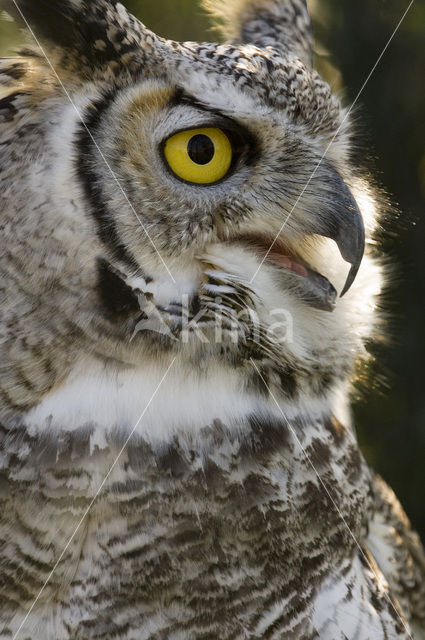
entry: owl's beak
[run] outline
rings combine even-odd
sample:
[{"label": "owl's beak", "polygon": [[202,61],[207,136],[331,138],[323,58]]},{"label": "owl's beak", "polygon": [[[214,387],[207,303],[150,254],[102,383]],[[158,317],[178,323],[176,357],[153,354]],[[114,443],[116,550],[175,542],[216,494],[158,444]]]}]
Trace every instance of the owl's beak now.
[{"label": "owl's beak", "polygon": [[[314,211],[306,212],[297,226],[307,236],[319,236],[331,239],[336,243],[344,260],[352,265],[340,297],[346,294],[354,282],[360,267],[365,249],[365,228],[361,212],[349,188],[339,174],[326,163],[319,184],[321,190],[315,189],[317,207]],[[333,311],[336,305],[337,291],[331,282],[309,264],[290,246],[280,236],[276,238],[258,233],[251,234],[247,233],[231,239],[232,243],[237,241],[257,252],[262,264],[266,260],[284,270],[286,279],[290,278],[292,284],[296,284],[304,300],[313,307],[327,311]],[[229,237],[222,240],[227,242]]]},{"label": "owl's beak", "polygon": [[339,173],[327,162],[323,162],[321,168],[321,174],[315,186],[318,205],[318,209],[302,221],[303,230],[308,234],[326,237],[335,241],[344,260],[352,265],[341,296],[345,295],[352,285],[356,277],[362,261],[365,249],[365,228],[361,212],[351,191]]},{"label": "owl's beak", "polygon": [[335,173],[337,199],[337,206],[329,211],[329,215],[323,225],[322,233],[320,234],[335,241],[344,260],[352,265],[340,297],[345,295],[351,287],[355,280],[363,258],[365,249],[365,228],[361,212],[350,190],[341,177]]}]

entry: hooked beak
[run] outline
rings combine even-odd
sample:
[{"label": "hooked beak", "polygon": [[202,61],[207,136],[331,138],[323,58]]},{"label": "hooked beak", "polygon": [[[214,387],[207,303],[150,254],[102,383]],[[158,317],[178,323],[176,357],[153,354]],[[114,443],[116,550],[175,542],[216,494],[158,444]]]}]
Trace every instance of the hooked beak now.
[{"label": "hooked beak", "polygon": [[334,228],[335,231],[327,236],[335,241],[339,248],[341,254],[345,261],[351,264],[351,268],[341,295],[341,297],[345,295],[351,287],[355,280],[362,261],[365,249],[365,230],[362,215],[358,206],[348,187],[341,178],[340,188],[341,190],[341,209],[335,213]]},{"label": "hooked beak", "polygon": [[[354,282],[363,258],[365,247],[365,228],[360,210],[349,188],[339,174],[328,163],[323,163],[320,178],[314,191],[315,210],[305,211],[302,220],[298,222],[303,234],[326,237],[335,241],[344,260],[352,265],[340,297],[346,294]],[[336,305],[337,291],[330,281],[307,263],[283,240],[258,233],[238,236],[230,240],[239,242],[257,252],[262,259],[261,264],[266,260],[280,268],[285,275],[285,281],[297,287],[298,294],[306,303],[315,308],[326,311],[333,311]]]},{"label": "hooked beak", "polygon": [[332,205],[328,207],[321,207],[319,220],[311,221],[310,233],[320,235],[329,238],[335,241],[344,260],[352,265],[340,297],[346,294],[354,282],[360,267],[365,252],[365,228],[361,212],[349,188],[340,175],[329,165],[325,165],[325,176],[328,188],[332,195]]}]

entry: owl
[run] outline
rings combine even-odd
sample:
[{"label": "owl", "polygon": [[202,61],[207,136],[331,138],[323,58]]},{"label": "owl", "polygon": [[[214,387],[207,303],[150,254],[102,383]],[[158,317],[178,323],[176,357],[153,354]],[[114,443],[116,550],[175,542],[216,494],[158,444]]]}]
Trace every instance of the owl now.
[{"label": "owl", "polygon": [[312,25],[305,0],[210,0],[207,4],[221,30],[223,44],[167,41],[151,32],[115,0],[2,0],[3,8],[26,28],[29,44],[19,57],[0,62],[1,365],[0,370],[0,640],[240,640],[244,639],[327,640],[425,639],[425,554],[393,492],[366,464],[358,445],[350,412],[350,385],[365,354],[365,342],[380,326],[375,310],[383,275],[372,245],[382,201],[353,159],[351,117],[312,66]]}]

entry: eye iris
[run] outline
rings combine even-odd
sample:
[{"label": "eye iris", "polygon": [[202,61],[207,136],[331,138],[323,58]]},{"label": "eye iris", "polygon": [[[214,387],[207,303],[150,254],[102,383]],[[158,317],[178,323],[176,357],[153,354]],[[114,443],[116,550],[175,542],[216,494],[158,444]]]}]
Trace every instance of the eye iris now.
[{"label": "eye iris", "polygon": [[231,168],[234,157],[232,143],[226,132],[218,128],[207,127],[180,131],[167,139],[163,147],[163,157],[169,168],[176,177],[189,184],[208,185],[218,182],[225,178]]},{"label": "eye iris", "polygon": [[197,134],[191,138],[188,144],[188,155],[193,162],[199,165],[205,165],[211,162],[215,154],[215,147],[213,141],[208,136],[201,134]]}]

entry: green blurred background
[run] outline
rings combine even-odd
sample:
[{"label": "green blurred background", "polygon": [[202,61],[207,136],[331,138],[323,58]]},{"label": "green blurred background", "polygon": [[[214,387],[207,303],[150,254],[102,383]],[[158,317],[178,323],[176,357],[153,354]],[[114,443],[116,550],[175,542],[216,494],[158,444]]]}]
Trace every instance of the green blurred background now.
[{"label": "green blurred background", "polygon": [[[425,0],[414,0],[412,7],[362,94],[356,114],[358,123],[359,161],[366,164],[385,188],[400,211],[399,215],[392,212],[384,223],[381,235],[382,249],[393,269],[393,276],[387,287],[382,306],[388,317],[388,342],[370,346],[375,359],[365,384],[359,385],[355,400],[356,421],[362,446],[367,458],[392,486],[402,501],[413,523],[425,538],[425,334],[424,330],[425,306]],[[316,65],[349,105],[353,101],[408,6],[410,0],[312,0],[310,6],[314,17],[317,39]],[[210,40],[215,38],[206,16],[195,0],[126,0],[125,5],[159,35],[181,40]],[[0,22],[0,53],[4,55],[13,50],[20,37],[14,24],[2,18]]]}]

